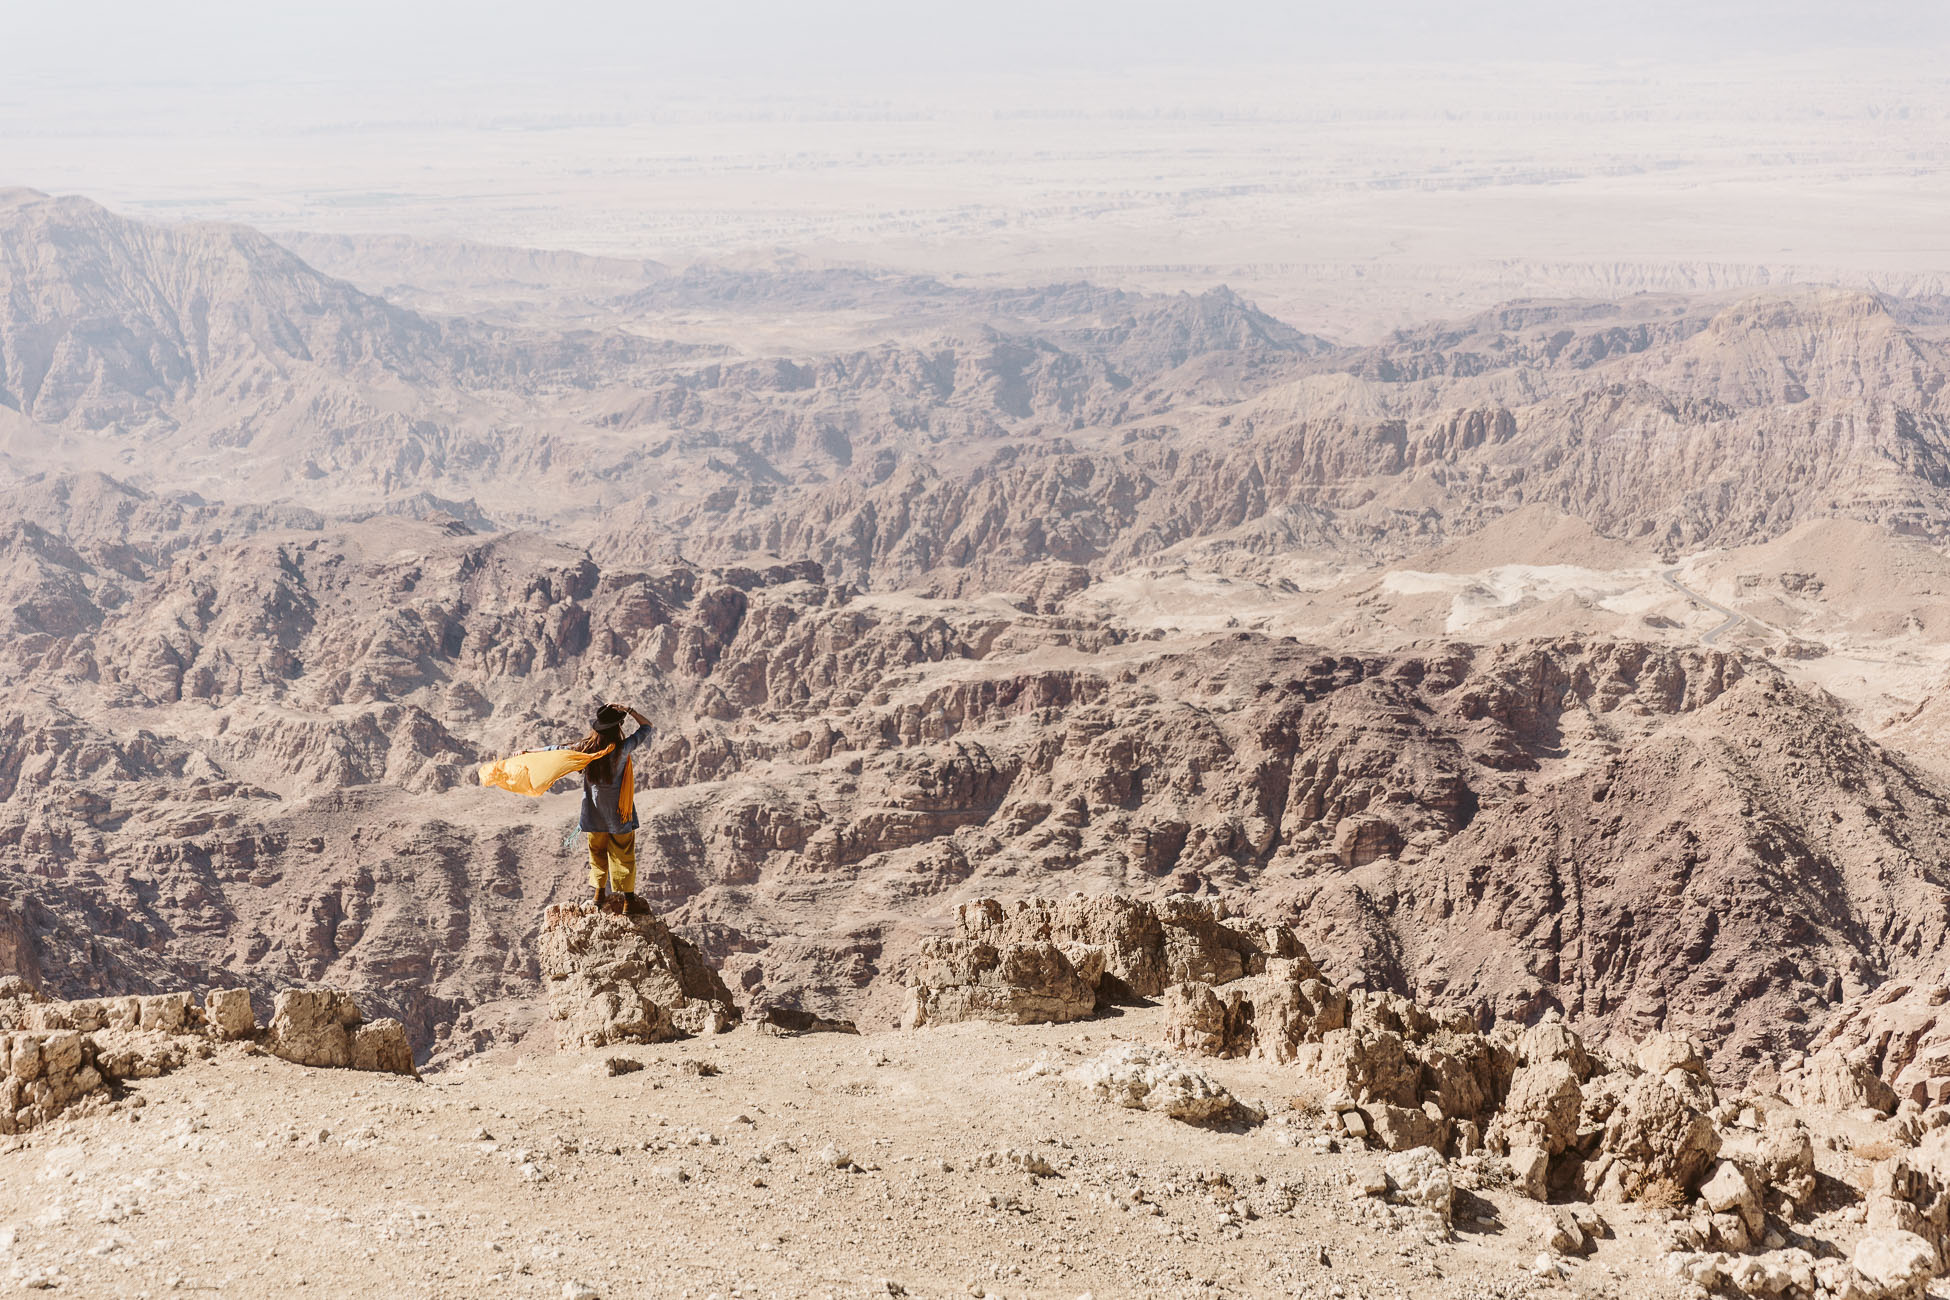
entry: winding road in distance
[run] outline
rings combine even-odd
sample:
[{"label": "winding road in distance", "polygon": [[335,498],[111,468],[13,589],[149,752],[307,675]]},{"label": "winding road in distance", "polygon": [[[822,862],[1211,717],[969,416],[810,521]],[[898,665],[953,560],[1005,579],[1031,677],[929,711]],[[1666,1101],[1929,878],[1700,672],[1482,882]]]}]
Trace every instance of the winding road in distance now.
[{"label": "winding road in distance", "polygon": [[1736,611],[1711,600],[1683,585],[1676,579],[1677,569],[1662,571],[1660,576],[1668,586],[1694,603],[1722,615],[1724,621],[1703,634],[1701,638],[1702,644],[1711,645],[1722,635],[1745,621],[1745,617]]}]

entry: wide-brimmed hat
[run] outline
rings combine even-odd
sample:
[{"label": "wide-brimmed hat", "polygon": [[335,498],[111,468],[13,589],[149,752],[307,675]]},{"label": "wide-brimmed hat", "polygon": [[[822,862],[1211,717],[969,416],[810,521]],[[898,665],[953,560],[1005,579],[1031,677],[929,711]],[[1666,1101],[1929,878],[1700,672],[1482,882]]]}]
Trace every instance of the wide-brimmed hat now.
[{"label": "wide-brimmed hat", "polygon": [[595,728],[600,731],[618,730],[628,715],[626,710],[610,704],[602,704],[595,717]]}]

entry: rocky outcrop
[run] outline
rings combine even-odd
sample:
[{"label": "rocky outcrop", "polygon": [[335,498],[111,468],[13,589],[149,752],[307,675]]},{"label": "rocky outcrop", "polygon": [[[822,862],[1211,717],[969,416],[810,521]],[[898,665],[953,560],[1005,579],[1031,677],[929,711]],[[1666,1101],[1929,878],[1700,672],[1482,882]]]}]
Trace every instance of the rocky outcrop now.
[{"label": "rocky outcrop", "polygon": [[1346,1027],[1331,1029],[1295,1052],[1295,1063],[1324,1087],[1353,1099],[1409,1110],[1433,1108],[1444,1126],[1453,1121],[1478,1125],[1507,1090],[1511,1064],[1508,1048],[1477,1033],[1466,1015],[1433,1016],[1411,1000],[1392,994],[1358,991],[1349,996]]},{"label": "rocky outcrop", "polygon": [[[263,1040],[266,1049],[272,1054],[301,1065],[324,1068],[346,1068],[402,1074],[416,1074],[411,1050],[400,1022],[388,1018],[366,1023],[351,995],[335,990],[288,990],[277,995],[273,1016]],[[230,1030],[216,1025],[216,1032],[228,1037]]]},{"label": "rocky outcrop", "polygon": [[[1700,1045],[1686,1034],[1652,1034],[1620,1058],[1592,1052],[1560,1021],[1480,1035],[1461,1023],[1442,1023],[1406,1000],[1355,993],[1349,1000],[1349,1025],[1324,1032],[1296,1058],[1301,1070],[1335,1089],[1320,1104],[1330,1142],[1376,1143],[1389,1150],[1388,1187],[1401,1199],[1433,1180],[1446,1145],[1473,1168],[1475,1121],[1485,1121],[1482,1146],[1499,1156],[1514,1185],[1538,1201],[1559,1200],[1545,1231],[1551,1253],[1575,1256],[1588,1250],[1600,1220],[1582,1202],[1639,1202],[1671,1214],[1672,1272],[1707,1289],[1754,1297],[1843,1300],[1918,1296],[1950,1257],[1950,1145],[1936,1135],[1950,1131],[1950,1114],[1907,1101],[1892,1120],[1862,1105],[1858,1071],[1815,1073],[1847,1084],[1806,1096],[1799,1112],[1772,1094],[1723,1102]],[[1828,1126],[1874,1124],[1896,1151],[1864,1147],[1865,1161],[1853,1162],[1865,1197],[1838,1221],[1864,1228],[1848,1260],[1782,1245],[1817,1213],[1817,1163],[1810,1119]],[[1496,1062],[1481,1093],[1469,1093],[1471,1121],[1459,1122],[1430,1083],[1433,1035],[1448,1035],[1446,1051],[1466,1058],[1476,1043]]]},{"label": "rocky outcrop", "polygon": [[1564,1190],[1603,1202],[1691,1195],[1718,1148],[1717,1131],[1695,1102],[1703,1098],[1631,1063],[1597,1063],[1561,1024],[1542,1024],[1518,1034],[1483,1035],[1463,1020],[1439,1021],[1402,998],[1356,994],[1349,1028],[1328,1032],[1298,1055],[1298,1065],[1331,1091],[1329,1106],[1342,1115],[1344,1128],[1373,1136],[1394,1151],[1425,1143],[1464,1154],[1480,1145],[1504,1157],[1518,1186],[1538,1201]]},{"label": "rocky outcrop", "polygon": [[[909,1027],[960,1019],[991,1019],[1022,1023],[1077,1019],[1093,1013],[1114,970],[1128,989],[1163,974],[1181,976],[1165,990],[1165,1042],[1191,1055],[1255,1055],[1290,1064],[1322,1090],[1335,1129],[1397,1152],[1423,1147],[1465,1154],[1485,1148],[1504,1157],[1520,1186],[1538,1201],[1565,1190],[1600,1200],[1686,1199],[1706,1180],[1721,1139],[1708,1114],[1719,1102],[1700,1047],[1684,1034],[1657,1033],[1638,1045],[1629,1061],[1600,1061],[1561,1020],[1485,1035],[1466,1014],[1437,1015],[1399,994],[1338,990],[1312,965],[1296,938],[1282,927],[1229,926],[1221,913],[1176,899],[1157,906],[1120,898],[1077,898],[1061,905],[1036,899],[1008,908],[989,899],[960,908],[956,936],[930,944],[908,1000]],[[1756,1144],[1751,1152],[1753,1213],[1759,1213],[1761,1189],[1776,1182],[1805,1197],[1798,1147]],[[1748,1166],[1722,1162],[1716,1197],[1732,1178],[1749,1188]],[[1154,1070],[1167,1058],[1139,1053],[1130,1064]]]},{"label": "rocky outcrop", "polygon": [[1847,1258],[1817,1258],[1807,1250],[1795,1247],[1746,1254],[1723,1252],[1677,1253],[1668,1257],[1668,1272],[1706,1291],[1770,1300],[1918,1300],[1938,1273],[1934,1248],[1913,1233],[1884,1230],[1862,1235]]},{"label": "rocky outcrop", "polygon": [[0,1133],[25,1132],[81,1104],[107,1098],[119,1083],[160,1076],[219,1050],[221,1044],[239,1044],[307,1066],[350,1069],[418,1076],[402,1024],[389,1018],[365,1023],[351,995],[336,990],[290,990],[278,995],[272,1025],[259,1034],[245,990],[212,990],[200,1008],[189,993],[60,1001],[45,998],[16,978],[0,981]]},{"label": "rocky outcrop", "polygon": [[[1231,924],[1221,903],[1176,895],[1150,902],[1119,895],[1077,896],[1061,901],[1033,897],[1007,906],[991,898],[958,906],[954,935],[925,941],[907,993],[902,1022],[909,1028],[978,1018],[1023,1024],[1079,1019],[1117,1001],[1155,996],[1191,982],[1206,987],[1268,972],[1269,963],[1282,962],[1277,978],[1314,973],[1292,933],[1284,928]],[[1222,1011],[1217,1031],[1224,1034]]]},{"label": "rocky outcrop", "polygon": [[1710,1119],[1693,1108],[1688,1097],[1660,1077],[1643,1073],[1629,1083],[1606,1115],[1594,1156],[1583,1173],[1585,1189],[1596,1200],[1683,1199],[1696,1189],[1719,1148],[1719,1137]]},{"label": "rocky outcrop", "polygon": [[1939,1160],[1918,1157],[1916,1153],[1900,1151],[1875,1165],[1870,1175],[1865,1205],[1865,1221],[1871,1232],[1899,1232],[1911,1234],[1925,1241],[1933,1252],[1932,1269],[1939,1272],[1950,1259],[1950,1180]]},{"label": "rocky outcrop", "polygon": [[1905,1099],[1926,1107],[1950,1103],[1950,986],[1932,982],[1913,983],[1897,980],[1862,994],[1838,1007],[1809,1045],[1807,1057],[1792,1059],[1783,1066],[1783,1087],[1837,1105],[1866,1106],[1886,1112]]},{"label": "rocky outcrop", "polygon": [[1571,1150],[1577,1140],[1583,1097],[1579,1077],[1564,1060],[1544,1060],[1528,1064],[1514,1072],[1506,1099],[1487,1138],[1493,1147],[1503,1150],[1526,1193],[1539,1200],[1547,1199],[1550,1182],[1550,1162]]},{"label": "rocky outcrop", "polygon": [[1760,1126],[1732,1125],[1719,1129],[1719,1158],[1700,1188],[1700,1197],[1708,1218],[1691,1222],[1689,1232],[1698,1244],[1711,1242],[1728,1249],[1749,1249],[1766,1240],[1765,1226],[1769,1215],[1783,1223],[1793,1223],[1811,1207],[1815,1195],[1817,1171],[1811,1134],[1801,1122],[1778,1113],[1761,1122],[1759,1111],[1748,1112]]},{"label": "rocky outcrop", "polygon": [[1329,1104],[1348,1131],[1377,1137],[1387,1149],[1399,1151],[1425,1145],[1473,1150],[1479,1145],[1484,1123],[1509,1090],[1513,1061],[1509,1046],[1478,1033],[1466,1016],[1435,1017],[1408,999],[1386,993],[1343,992],[1322,978],[1303,953],[1295,957],[1268,958],[1265,972],[1217,986],[1194,980],[1168,990],[1166,1040],[1191,1051],[1218,1056],[1257,1055],[1292,1064],[1329,1092]]},{"label": "rocky outcrop", "polygon": [[1263,972],[1218,985],[1197,979],[1169,986],[1164,995],[1168,1013],[1167,1040],[1174,1045],[1199,1054],[1224,1057],[1262,1054],[1283,1061],[1294,1060],[1305,1045],[1347,1025],[1348,996],[1326,982],[1304,954],[1294,957],[1267,957]]},{"label": "rocky outcrop", "polygon": [[551,1019],[556,1023],[559,1039],[565,1047],[594,1047],[626,1042],[659,1042],[685,1034],[719,1033],[739,1023],[736,1005],[720,977],[691,943],[672,933],[662,920],[652,915],[621,916],[585,905],[551,905],[544,920],[539,953]]},{"label": "rocky outcrop", "polygon": [[[1613,1201],[1690,1196],[1706,1176],[1721,1142],[1708,1113],[1718,1102],[1699,1044],[1681,1034],[1653,1034],[1624,1062],[1598,1061],[1561,1020],[1485,1035],[1466,1014],[1437,1015],[1399,994],[1340,990],[1322,977],[1290,930],[1229,925],[1220,911],[1177,898],[1155,905],[1124,898],[1076,898],[1062,904],[1033,899],[1008,908],[990,899],[961,906],[955,936],[927,944],[904,1016],[909,1027],[971,1018],[1031,1023],[1077,1019],[1095,1013],[1113,979],[1124,989],[1151,987],[1157,978],[1179,977],[1165,989],[1165,1042],[1188,1054],[1220,1057],[1254,1055],[1289,1064],[1323,1090],[1336,1129],[1396,1152],[1425,1147],[1465,1154],[1485,1147],[1505,1158],[1525,1192],[1542,1201],[1556,1189]],[[1762,1179],[1793,1181],[1793,1155],[1770,1150],[1754,1152]]]},{"label": "rocky outcrop", "polygon": [[75,1030],[42,1032],[9,1034],[0,1039],[0,1067],[5,1070],[0,1082],[0,1132],[13,1133],[30,1129],[64,1111],[80,1099],[103,1090],[109,1081],[97,1066],[94,1041]]},{"label": "rocky outcrop", "polygon": [[1886,1229],[1865,1235],[1856,1245],[1850,1261],[1865,1296],[1888,1300],[1911,1300],[1924,1294],[1927,1283],[1937,1275],[1939,1268],[1936,1252],[1930,1243],[1912,1233]]},{"label": "rocky outcrop", "polygon": [[1401,1203],[1411,1205],[1434,1214],[1446,1231],[1452,1219],[1454,1191],[1453,1179],[1440,1152],[1431,1147],[1423,1146],[1392,1153],[1384,1163],[1384,1173],[1391,1197]]},{"label": "rocky outcrop", "polygon": [[255,1016],[249,992],[241,989],[218,989],[206,995],[204,1011],[207,1024],[216,1035],[228,1041],[237,1041],[253,1037],[256,1031]]},{"label": "rocky outcrop", "polygon": [[[1834,1041],[1807,1056],[1788,1062],[1781,1075],[1782,1092],[1800,1104],[1822,1106],[1839,1109],[1868,1109],[1885,1115],[1893,1112],[1898,1102],[1895,1090],[1879,1075],[1872,1053],[1863,1046],[1851,1052]],[[1924,1080],[1910,1079],[1912,1090],[1921,1085],[1927,1096],[1928,1086]]]},{"label": "rocky outcrop", "polygon": [[1083,969],[1059,945],[1046,941],[993,943],[974,938],[926,941],[901,1015],[904,1028],[978,1020],[1015,1024],[1060,1023],[1089,1017],[1098,1010],[1098,988],[1103,974],[1101,953],[1077,954]]}]

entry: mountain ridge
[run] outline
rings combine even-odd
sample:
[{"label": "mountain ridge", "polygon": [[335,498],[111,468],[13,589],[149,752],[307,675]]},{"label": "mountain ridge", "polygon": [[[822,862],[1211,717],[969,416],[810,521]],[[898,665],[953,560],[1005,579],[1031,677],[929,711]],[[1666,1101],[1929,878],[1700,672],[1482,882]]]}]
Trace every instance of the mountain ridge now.
[{"label": "mountain ridge", "polygon": [[[573,737],[592,698],[631,698],[659,727],[641,759],[645,890],[749,999],[878,1024],[921,945],[964,896],[1046,890],[1196,891],[1307,929],[1326,968],[1508,1022],[1559,1012],[1598,1036],[1680,1025],[1713,1040],[1743,1075],[1807,1043],[1838,998],[1925,973],[1950,879],[1938,769],[1883,742],[1926,753],[1935,623],[1898,617],[1832,564],[1950,536],[1949,366],[1928,305],[1836,290],[1599,302],[1526,301],[1347,348],[1277,321],[1229,290],[1155,296],[1075,282],[1016,289],[856,270],[666,268],[494,254],[478,318],[396,308],[244,230],[129,223],[85,202],[9,195],[0,385],[16,396],[0,497],[0,736],[0,952],[66,994],[177,986],[201,967],[263,984],[332,978],[406,1023],[420,1053],[450,1059],[533,1032],[534,917],[579,890],[565,800],[521,805],[470,787],[471,764]],[[729,347],[723,334],[822,311],[838,325],[820,350]],[[1892,655],[1890,726],[1834,686]],[[1718,644],[1705,635],[1690,591],[1739,615]],[[597,297],[603,311],[566,327],[539,322]],[[1937,571],[1919,555],[1903,569],[1919,599]],[[464,292],[465,250],[435,268]]]}]

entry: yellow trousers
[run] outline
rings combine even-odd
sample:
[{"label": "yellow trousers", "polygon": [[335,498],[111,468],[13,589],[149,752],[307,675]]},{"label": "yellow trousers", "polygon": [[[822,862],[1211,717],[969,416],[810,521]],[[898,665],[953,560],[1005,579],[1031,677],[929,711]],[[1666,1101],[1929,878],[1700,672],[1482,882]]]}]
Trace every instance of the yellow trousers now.
[{"label": "yellow trousers", "polygon": [[590,878],[592,887],[602,889],[607,881],[609,889],[624,892],[634,892],[636,883],[635,831],[619,834],[587,833],[589,855],[591,867]]}]

